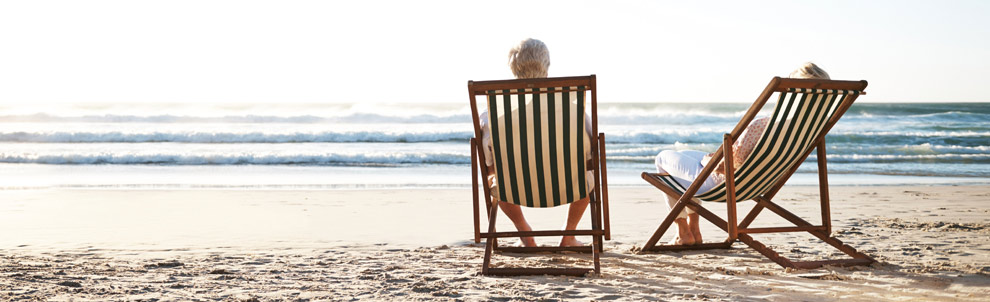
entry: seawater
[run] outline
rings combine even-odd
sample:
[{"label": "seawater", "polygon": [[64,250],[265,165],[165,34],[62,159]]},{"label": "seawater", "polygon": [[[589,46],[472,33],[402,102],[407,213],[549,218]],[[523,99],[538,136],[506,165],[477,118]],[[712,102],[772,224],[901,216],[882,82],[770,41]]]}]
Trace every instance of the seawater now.
[{"label": "seawater", "polygon": [[[470,156],[467,142],[473,135],[469,106],[461,103],[397,104],[334,103],[325,104],[76,104],[0,105],[0,188],[45,187],[281,187],[346,188],[467,186],[470,182]],[[990,183],[990,103],[863,103],[854,104],[827,137],[829,172],[833,183]],[[609,176],[612,185],[640,185],[639,172],[653,170],[654,155],[665,149],[715,151],[724,135],[738,123],[749,104],[605,103],[599,105],[599,131],[606,133]],[[796,182],[814,183],[814,155],[797,170]]]}]

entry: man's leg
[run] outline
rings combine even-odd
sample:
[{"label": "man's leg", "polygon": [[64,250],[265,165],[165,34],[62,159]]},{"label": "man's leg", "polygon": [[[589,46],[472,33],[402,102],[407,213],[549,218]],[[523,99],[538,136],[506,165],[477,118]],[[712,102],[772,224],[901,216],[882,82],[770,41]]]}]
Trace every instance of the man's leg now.
[{"label": "man's leg", "polygon": [[[575,230],[583,215],[591,199],[586,197],[569,205],[567,220],[565,226],[565,230]],[[563,236],[560,243],[560,246],[581,246],[584,245],[573,236]]]},{"label": "man's leg", "polygon": [[[505,214],[513,223],[518,231],[532,231],[532,229],[524,217],[520,206],[518,205],[502,201],[499,206]],[[536,245],[535,240],[531,237],[519,237],[525,247],[535,247]]]}]

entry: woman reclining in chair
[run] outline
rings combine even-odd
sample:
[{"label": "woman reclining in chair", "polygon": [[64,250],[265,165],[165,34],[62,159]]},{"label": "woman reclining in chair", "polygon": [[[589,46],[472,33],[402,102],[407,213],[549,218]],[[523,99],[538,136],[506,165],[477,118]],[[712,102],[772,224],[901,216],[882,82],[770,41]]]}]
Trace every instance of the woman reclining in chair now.
[{"label": "woman reclining in chair", "polygon": [[[534,39],[526,39],[509,51],[509,66],[517,79],[538,78],[547,78],[548,70],[550,64],[548,51],[546,46],[542,41]],[[498,206],[514,224],[518,231],[531,231],[532,229],[526,220],[519,205],[501,201]],[[482,130],[482,144],[487,166],[492,167],[488,171],[496,171],[493,167],[493,148],[487,111],[480,113],[480,122]],[[565,230],[575,230],[583,214],[589,204],[589,197],[569,204],[568,216],[565,225]],[[573,236],[563,236],[559,244],[561,246],[579,246],[584,245]],[[591,142],[588,138],[591,134],[590,119],[585,113],[586,136],[584,142]],[[523,246],[530,247],[536,246],[535,240],[531,237],[521,237]],[[485,177],[492,186],[492,192],[498,192],[494,174],[490,174]],[[593,171],[588,171],[588,178],[589,191],[594,185],[594,175]],[[590,148],[585,145],[585,156],[590,158]]]},{"label": "woman reclining in chair", "polygon": [[[657,155],[655,162],[658,173],[665,173],[671,175],[682,185],[686,187],[691,185],[704,168],[714,154],[693,150],[664,150]],[[736,170],[741,166],[751,152],[767,126],[768,117],[755,118],[747,127],[733,145],[733,166]],[[669,244],[674,245],[687,245],[702,244],[702,239],[699,223],[699,215],[688,208],[684,209],[674,221],[678,230],[678,236]],[[805,64],[790,74],[790,78],[821,79],[830,79],[828,74],[816,65],[810,62]],[[724,161],[720,161],[703,185],[699,188],[698,192],[705,192],[724,182]],[[675,206],[677,200],[664,194],[662,195],[669,209]]]}]

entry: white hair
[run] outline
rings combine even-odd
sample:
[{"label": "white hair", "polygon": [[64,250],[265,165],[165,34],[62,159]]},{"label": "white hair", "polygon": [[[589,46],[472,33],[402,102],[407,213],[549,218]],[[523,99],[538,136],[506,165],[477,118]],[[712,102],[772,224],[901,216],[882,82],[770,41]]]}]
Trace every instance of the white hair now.
[{"label": "white hair", "polygon": [[813,79],[825,79],[827,80],[831,78],[824,70],[815,64],[811,62],[807,62],[797,69],[788,76],[792,78]]},{"label": "white hair", "polygon": [[550,63],[549,54],[547,47],[542,41],[530,38],[522,41],[516,46],[511,49],[509,53],[509,65],[516,78],[543,78],[547,77]]}]

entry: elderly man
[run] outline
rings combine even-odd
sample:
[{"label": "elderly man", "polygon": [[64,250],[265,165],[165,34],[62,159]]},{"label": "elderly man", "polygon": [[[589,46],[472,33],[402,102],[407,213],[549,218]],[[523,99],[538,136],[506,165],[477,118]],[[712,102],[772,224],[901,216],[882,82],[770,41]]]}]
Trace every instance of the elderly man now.
[{"label": "elderly man", "polygon": [[[517,79],[535,78],[547,78],[550,62],[547,47],[542,41],[534,39],[525,39],[509,51],[509,67]],[[519,205],[501,201],[499,206],[519,231],[528,231],[532,230],[525,218]],[[575,230],[583,214],[589,204],[589,199],[585,198],[570,204],[567,219],[564,226],[565,230]],[[486,165],[493,166],[493,149],[487,111],[483,112],[480,117],[483,134],[482,142],[486,160]],[[560,242],[560,246],[579,246],[583,244],[572,236],[563,236]],[[527,247],[536,246],[535,240],[531,237],[521,237],[522,244]],[[489,174],[488,178],[493,187],[497,186],[494,175]],[[588,171],[589,186],[593,186],[593,173]],[[590,148],[585,146],[586,155],[590,157]],[[590,136],[591,129],[586,127],[586,134]],[[586,114],[585,119],[590,120]],[[585,142],[590,142],[586,137]],[[489,171],[495,171],[492,167]]]}]

